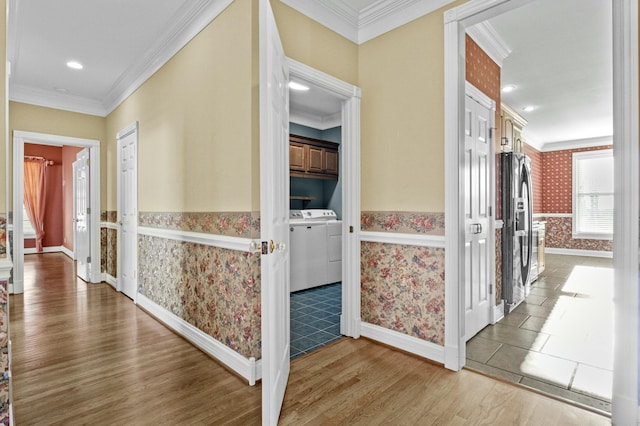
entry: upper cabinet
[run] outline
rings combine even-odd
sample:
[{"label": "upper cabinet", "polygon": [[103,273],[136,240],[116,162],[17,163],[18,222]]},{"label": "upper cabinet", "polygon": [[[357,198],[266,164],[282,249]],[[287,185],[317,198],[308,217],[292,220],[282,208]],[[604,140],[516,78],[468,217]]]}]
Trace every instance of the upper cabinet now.
[{"label": "upper cabinet", "polygon": [[324,179],[337,180],[339,173],[339,163],[338,144],[306,137],[295,135],[290,135],[290,175],[297,177],[315,178]]},{"label": "upper cabinet", "polygon": [[503,152],[523,152],[524,140],[522,136],[522,131],[527,123],[527,121],[513,109],[505,103],[501,103],[501,125],[502,135],[501,146]]}]

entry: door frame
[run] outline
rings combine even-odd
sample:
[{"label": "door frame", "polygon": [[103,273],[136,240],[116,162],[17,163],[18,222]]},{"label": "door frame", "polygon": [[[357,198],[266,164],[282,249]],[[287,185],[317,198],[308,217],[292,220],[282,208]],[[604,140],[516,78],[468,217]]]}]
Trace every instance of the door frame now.
[{"label": "door frame", "polygon": [[24,251],[23,214],[22,209],[15,206],[22,206],[24,190],[24,143],[54,146],[72,146],[89,148],[90,162],[90,203],[92,215],[90,229],[91,246],[90,251],[91,255],[90,282],[95,283],[101,282],[100,217],[100,142],[96,140],[14,130],[13,135],[13,258],[14,265],[13,274],[13,282],[9,289],[10,293],[18,294],[24,292]]},{"label": "door frame", "polygon": [[341,152],[339,169],[342,176],[342,223],[342,251],[343,255],[342,268],[342,311],[340,323],[341,334],[355,338],[360,337],[361,324],[360,299],[361,295],[360,280],[360,217],[361,213],[360,196],[361,192],[360,169],[360,110],[361,92],[360,88],[288,57],[287,60],[291,78],[306,81],[324,89],[342,99],[342,131]]},{"label": "door frame", "polygon": [[[614,378],[613,382],[612,419],[615,424],[636,424],[638,415],[638,230],[639,205],[640,197],[638,148],[638,0],[614,0],[613,5],[613,92],[614,128],[613,133],[615,176],[614,265]],[[473,0],[448,11],[444,14],[445,100],[445,223],[447,231],[446,247],[445,310],[445,367],[457,371],[464,367],[466,352],[463,340],[464,332],[464,294],[460,287],[464,277],[464,264],[462,206],[462,152],[459,148],[463,130],[463,118],[465,67],[465,51],[464,44],[465,28],[535,0]]]},{"label": "door frame", "polygon": [[[127,126],[116,134],[117,164],[117,185],[116,189],[117,207],[117,217],[116,221],[117,231],[116,254],[116,266],[117,270],[116,285],[116,290],[122,293],[121,265],[124,246],[122,236],[122,219],[121,215],[123,190],[123,185],[121,179],[121,161],[120,140],[130,134],[135,132],[135,142],[134,146],[136,166],[134,179],[135,179],[133,199],[136,207],[136,214],[138,214],[138,147],[139,139],[138,135],[139,129],[139,121],[135,122]],[[133,302],[137,303],[138,288],[137,271],[138,264],[137,263],[137,243],[131,249],[135,265],[134,270],[137,272],[134,274],[136,289],[134,295]],[[137,233],[137,219],[136,221],[136,235]]]}]

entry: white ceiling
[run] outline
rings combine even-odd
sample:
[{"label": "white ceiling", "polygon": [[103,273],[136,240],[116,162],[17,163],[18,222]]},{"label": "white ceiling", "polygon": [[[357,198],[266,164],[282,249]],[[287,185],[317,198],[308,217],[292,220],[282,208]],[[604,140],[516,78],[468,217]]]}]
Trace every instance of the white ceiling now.
[{"label": "white ceiling", "polygon": [[[85,0],[9,0],[8,55],[11,66],[9,97],[14,100],[104,116],[112,110],[227,6],[233,0],[101,0],[89,2]],[[518,85],[518,91],[503,95],[503,99],[529,121],[524,135],[539,146],[549,142],[603,137],[612,134],[611,9],[609,0],[539,0],[531,4],[491,20],[490,25],[511,53],[502,62],[502,83]],[[421,16],[452,0],[280,0],[357,43],[374,37]],[[313,116],[319,125],[331,127],[339,118],[340,101],[313,87],[305,96],[292,92],[291,109],[302,120]],[[72,58],[86,65],[82,71],[69,70],[64,64]],[[534,105],[538,108],[529,114],[521,110],[524,105]]]}]

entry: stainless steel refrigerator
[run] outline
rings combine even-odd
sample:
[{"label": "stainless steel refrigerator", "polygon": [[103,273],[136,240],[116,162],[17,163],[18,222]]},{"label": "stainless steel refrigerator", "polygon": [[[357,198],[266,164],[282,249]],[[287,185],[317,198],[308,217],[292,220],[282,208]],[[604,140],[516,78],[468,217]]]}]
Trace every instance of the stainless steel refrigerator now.
[{"label": "stainless steel refrigerator", "polygon": [[533,233],[532,208],[533,200],[530,159],[523,153],[501,153],[501,184],[503,228],[502,233],[502,297],[504,301],[505,316],[522,302],[529,293],[533,255]]}]

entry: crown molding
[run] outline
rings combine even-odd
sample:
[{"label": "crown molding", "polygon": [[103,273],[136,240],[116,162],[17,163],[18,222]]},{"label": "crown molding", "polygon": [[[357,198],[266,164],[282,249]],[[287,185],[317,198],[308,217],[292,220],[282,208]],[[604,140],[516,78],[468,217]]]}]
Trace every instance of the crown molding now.
[{"label": "crown molding", "polygon": [[279,0],[285,4],[357,44],[361,44],[423,16],[453,2],[455,0],[379,0],[363,9],[359,12],[350,7],[347,0]]},{"label": "crown molding", "polygon": [[547,152],[564,150],[596,147],[612,145],[613,143],[613,136],[606,136],[593,138],[564,141],[548,142],[543,144],[540,150],[542,152]]},{"label": "crown molding", "polygon": [[320,130],[325,130],[340,126],[342,125],[342,113],[338,112],[333,114],[322,117],[313,114],[297,111],[291,111],[289,121],[298,124]]},{"label": "crown molding", "polygon": [[487,20],[481,23],[465,29],[467,33],[496,64],[501,67],[505,58],[509,56],[511,50]]},{"label": "crown molding", "polygon": [[108,114],[101,102],[86,98],[57,92],[55,91],[36,88],[9,83],[9,100],[12,101],[35,105],[62,110],[104,117]]},{"label": "crown molding", "polygon": [[142,56],[133,64],[118,78],[105,97],[103,103],[107,113],[111,112],[127,98],[192,39],[230,5],[233,0],[192,0],[187,8],[182,9],[180,15],[175,17],[173,25],[164,32],[162,37]]}]

